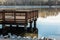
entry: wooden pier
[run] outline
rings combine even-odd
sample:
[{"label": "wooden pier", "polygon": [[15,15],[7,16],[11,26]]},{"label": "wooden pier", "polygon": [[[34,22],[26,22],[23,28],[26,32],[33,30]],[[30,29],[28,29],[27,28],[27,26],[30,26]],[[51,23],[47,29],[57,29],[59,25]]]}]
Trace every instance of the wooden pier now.
[{"label": "wooden pier", "polygon": [[[2,25],[2,29],[0,29],[0,34],[3,34],[4,36],[8,34],[9,33],[11,33],[13,35],[14,34],[22,36],[25,36],[25,33],[31,33],[38,34],[38,30],[36,26],[36,21],[38,17],[38,10],[13,10],[9,9],[11,10],[0,10],[0,24]],[[34,22],[34,27],[32,27],[32,22]],[[30,23],[30,27],[27,27],[28,23]],[[19,26],[19,25],[23,25],[24,27]]]}]

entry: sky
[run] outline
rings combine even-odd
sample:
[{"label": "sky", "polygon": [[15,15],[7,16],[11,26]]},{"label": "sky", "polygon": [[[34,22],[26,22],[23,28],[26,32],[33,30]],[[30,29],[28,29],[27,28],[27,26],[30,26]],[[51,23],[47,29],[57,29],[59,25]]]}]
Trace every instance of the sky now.
[{"label": "sky", "polygon": [[39,32],[39,37],[48,37],[57,38],[55,39],[60,40],[60,13],[56,16],[49,16],[45,18],[39,17],[37,20],[37,25]]}]

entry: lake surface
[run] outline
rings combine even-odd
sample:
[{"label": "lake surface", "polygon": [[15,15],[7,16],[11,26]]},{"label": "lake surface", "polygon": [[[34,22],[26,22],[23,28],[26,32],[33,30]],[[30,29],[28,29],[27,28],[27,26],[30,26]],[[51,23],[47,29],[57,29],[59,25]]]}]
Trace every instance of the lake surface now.
[{"label": "lake surface", "polygon": [[54,38],[57,40],[60,40],[60,13],[59,11],[58,15],[54,16],[49,16],[45,18],[41,17],[40,16],[37,20],[37,26],[39,30],[39,35],[38,33],[39,37],[43,37]]}]

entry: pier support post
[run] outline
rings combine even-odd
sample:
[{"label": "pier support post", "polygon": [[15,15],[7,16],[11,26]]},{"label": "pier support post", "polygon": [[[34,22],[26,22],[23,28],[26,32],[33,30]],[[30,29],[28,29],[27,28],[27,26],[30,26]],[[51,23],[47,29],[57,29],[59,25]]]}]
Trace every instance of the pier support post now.
[{"label": "pier support post", "polygon": [[10,33],[13,34],[12,31],[12,24],[10,24]]},{"label": "pier support post", "polygon": [[10,27],[12,27],[12,24],[10,24]]},{"label": "pier support post", "polygon": [[33,32],[32,25],[32,21],[30,21],[30,27],[29,31],[32,32]]},{"label": "pier support post", "polygon": [[6,34],[7,29],[6,31],[5,28],[5,24],[2,24],[2,33],[4,37]]},{"label": "pier support post", "polygon": [[2,33],[2,27],[0,30],[0,36]]},{"label": "pier support post", "polygon": [[16,27],[18,27],[18,24],[16,24]]},{"label": "pier support post", "polygon": [[25,23],[24,28],[25,32],[27,32],[27,26],[26,28],[27,25]]},{"label": "pier support post", "polygon": [[34,28],[36,28],[36,20],[34,20]]},{"label": "pier support post", "polygon": [[34,22],[33,32],[36,33],[38,33],[38,28],[37,30],[36,23],[37,19],[35,19]]}]

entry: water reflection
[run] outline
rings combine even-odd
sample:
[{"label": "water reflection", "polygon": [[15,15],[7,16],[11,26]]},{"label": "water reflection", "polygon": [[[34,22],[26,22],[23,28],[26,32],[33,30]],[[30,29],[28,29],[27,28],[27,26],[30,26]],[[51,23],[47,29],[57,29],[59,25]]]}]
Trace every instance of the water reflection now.
[{"label": "water reflection", "polygon": [[59,14],[60,9],[51,9],[45,8],[47,9],[40,9],[39,14],[39,16],[44,18],[50,16],[55,16]]},{"label": "water reflection", "polygon": [[[60,40],[60,12],[58,11],[50,10],[52,11],[48,11],[44,10],[46,11],[41,11],[39,12],[39,16],[40,16],[37,21],[37,26],[39,30],[39,37],[43,36],[53,38],[57,38],[55,39]],[[51,12],[51,13],[50,14],[50,12]]]}]

